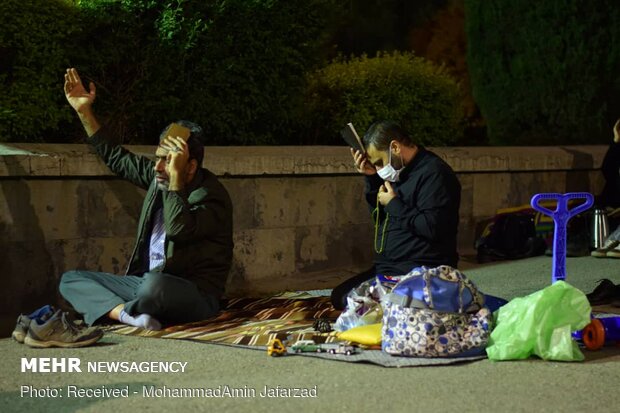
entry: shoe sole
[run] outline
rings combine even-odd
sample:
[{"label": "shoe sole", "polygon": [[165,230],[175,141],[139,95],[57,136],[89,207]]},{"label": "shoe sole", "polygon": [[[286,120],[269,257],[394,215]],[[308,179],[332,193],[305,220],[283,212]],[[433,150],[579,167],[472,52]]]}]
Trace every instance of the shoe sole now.
[{"label": "shoe sole", "polygon": [[12,334],[12,338],[19,343],[22,344],[24,343],[26,335],[24,333],[13,331]]},{"label": "shoe sole", "polygon": [[607,257],[607,252],[598,252],[594,251],[589,254],[593,257],[599,258],[603,258]]},{"label": "shoe sole", "polygon": [[30,347],[37,348],[48,348],[52,347],[69,348],[75,348],[84,347],[93,344],[103,337],[102,335],[90,339],[78,342],[74,342],[70,343],[51,340],[47,341],[42,341],[34,339],[29,336],[25,337],[24,343]]}]

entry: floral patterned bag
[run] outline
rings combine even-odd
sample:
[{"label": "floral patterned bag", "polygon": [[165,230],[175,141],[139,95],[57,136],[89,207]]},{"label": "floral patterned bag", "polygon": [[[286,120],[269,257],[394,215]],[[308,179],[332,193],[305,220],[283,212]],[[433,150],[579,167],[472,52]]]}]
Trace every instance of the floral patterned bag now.
[{"label": "floral patterned bag", "polygon": [[383,310],[382,349],[390,355],[420,357],[453,357],[479,355],[484,354],[490,333],[492,314],[484,305],[484,296],[466,276],[459,271],[448,266],[441,266],[436,268],[418,267],[400,281],[382,301]]}]

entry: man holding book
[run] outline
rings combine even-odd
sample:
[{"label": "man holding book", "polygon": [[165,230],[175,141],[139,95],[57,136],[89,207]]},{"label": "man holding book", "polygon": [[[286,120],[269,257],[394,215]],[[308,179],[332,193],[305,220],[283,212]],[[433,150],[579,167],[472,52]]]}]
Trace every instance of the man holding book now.
[{"label": "man holding book", "polygon": [[390,276],[404,275],[420,265],[434,267],[445,265],[456,267],[458,262],[457,243],[461,186],[452,168],[435,154],[418,144],[396,123],[385,121],[371,125],[360,144],[364,147],[351,150],[357,171],[366,177],[365,197],[371,209],[375,226],[375,260],[372,268],[346,281],[332,291],[332,303],[338,310],[346,307],[346,297],[350,290],[379,274]]}]

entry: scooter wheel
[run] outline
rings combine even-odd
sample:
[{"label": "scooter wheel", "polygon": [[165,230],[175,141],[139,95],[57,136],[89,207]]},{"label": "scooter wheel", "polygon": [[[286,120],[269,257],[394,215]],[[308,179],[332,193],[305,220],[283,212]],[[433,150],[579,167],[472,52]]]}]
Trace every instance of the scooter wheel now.
[{"label": "scooter wheel", "polygon": [[597,350],[603,347],[605,340],[605,330],[602,322],[597,319],[593,319],[590,324],[585,327],[583,331],[583,341],[587,349],[592,350]]}]

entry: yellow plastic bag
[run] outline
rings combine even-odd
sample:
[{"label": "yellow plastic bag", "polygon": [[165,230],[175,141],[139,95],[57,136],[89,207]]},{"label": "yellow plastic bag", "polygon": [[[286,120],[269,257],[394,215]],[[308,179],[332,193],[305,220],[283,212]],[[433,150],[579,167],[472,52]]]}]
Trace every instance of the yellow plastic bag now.
[{"label": "yellow plastic bag", "polygon": [[375,323],[377,324],[372,324],[355,327],[343,332],[338,335],[339,339],[370,346],[376,345],[380,345],[382,341],[381,331],[382,327],[382,323]]}]

